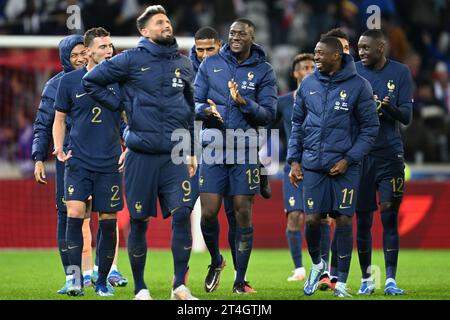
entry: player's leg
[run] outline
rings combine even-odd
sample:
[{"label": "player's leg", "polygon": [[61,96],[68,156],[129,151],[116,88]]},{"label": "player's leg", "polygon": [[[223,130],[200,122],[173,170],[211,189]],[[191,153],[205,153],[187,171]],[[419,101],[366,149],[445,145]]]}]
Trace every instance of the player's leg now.
[{"label": "player's leg", "polygon": [[172,286],[171,299],[176,300],[199,300],[192,295],[186,284],[189,268],[189,262],[192,249],[192,245],[191,222],[190,215],[192,211],[192,190],[191,183],[186,164],[181,164],[177,165],[172,162],[170,155],[158,156],[161,162],[160,173],[158,179],[158,192],[162,213],[165,218],[172,215],[172,235],[171,248],[174,265],[174,276]]},{"label": "player's leg", "polygon": [[321,249],[320,245],[321,231],[320,223],[322,218],[322,212],[330,212],[331,208],[331,193],[330,182],[328,176],[322,173],[303,169],[304,178],[303,181],[303,204],[306,217],[305,222],[305,238],[307,242],[308,251],[313,263],[310,273],[304,285],[304,291],[305,295],[311,295],[317,290],[320,277],[325,270],[326,266],[325,262],[321,259]]},{"label": "player's leg", "polygon": [[252,251],[253,245],[252,207],[255,194],[259,193],[260,181],[260,168],[259,164],[237,164],[229,166],[228,177],[229,195],[233,197],[233,203],[236,219],[236,235],[235,242],[236,264],[236,277],[234,283],[232,292],[238,294],[257,293],[245,280],[250,257]]},{"label": "player's leg", "polygon": [[88,172],[77,165],[73,160],[69,160],[68,164],[65,169],[64,183],[65,187],[65,196],[68,213],[67,228],[66,233],[67,251],[69,259],[72,276],[71,284],[67,291],[67,295],[76,296],[84,295],[82,272],[82,261],[83,239],[82,227],[85,218],[88,218],[87,206],[88,198],[92,193],[92,186]]},{"label": "player's leg", "polygon": [[91,218],[84,219],[82,230],[83,236],[83,241],[82,264],[83,278],[84,288],[88,287],[92,285],[92,280],[91,278],[93,270],[92,263],[92,237],[90,224]]},{"label": "player's leg", "polygon": [[400,295],[405,294],[403,290],[397,287],[395,279],[397,270],[399,249],[399,238],[398,221],[399,209],[402,201],[404,189],[404,165],[403,161],[397,161],[385,163],[381,161],[377,161],[377,171],[378,179],[380,179],[379,188],[380,205],[381,219],[383,227],[383,248],[385,261],[386,275],[386,282],[384,291],[386,295]]},{"label": "player's leg", "polygon": [[123,276],[118,269],[117,263],[118,265],[119,244],[119,227],[117,223],[116,228],[116,246],[114,259],[112,265],[110,272],[108,276],[108,282],[113,286],[123,287],[127,285],[128,283],[128,279],[124,277]]},{"label": "player's leg", "polygon": [[[127,205],[130,215],[130,231],[128,237],[128,254],[134,281],[134,292],[136,300],[151,300],[150,293],[144,280],[144,272],[146,263],[147,249],[147,244],[146,235],[150,216],[156,216],[156,204],[158,191],[157,184],[158,171],[160,166],[155,157],[135,152],[129,149],[125,160],[124,182]],[[146,172],[145,176],[142,172]]]},{"label": "player's leg", "polygon": [[331,228],[330,226],[331,222],[331,218],[327,217],[321,219],[321,225],[320,223],[321,233],[321,239],[320,243],[321,247],[321,256],[323,260],[326,264],[325,272],[321,275],[319,283],[319,290],[326,290],[331,289],[331,284],[329,272],[329,260],[330,254],[331,238],[330,240]]},{"label": "player's leg", "polygon": [[225,196],[223,200],[224,206],[225,211],[228,223],[228,242],[230,247],[231,255],[232,253],[233,266],[235,273],[235,277],[236,275],[236,254],[235,250],[236,246],[235,247],[236,227],[236,218],[233,203],[233,199],[229,196]]},{"label": "player's leg", "polygon": [[375,163],[372,157],[366,156],[363,161],[361,172],[361,178],[358,193],[356,212],[356,228],[356,241],[360,266],[362,275],[361,286],[357,294],[370,295],[374,293],[374,287],[371,273],[372,241],[372,236],[371,231],[373,219],[373,212],[377,209],[376,196],[376,178]]},{"label": "player's leg", "polygon": [[350,268],[351,258],[353,247],[353,235],[352,231],[353,225],[353,215],[355,210],[358,193],[358,188],[360,176],[360,165],[353,165],[348,168],[345,174],[330,178],[331,183],[333,190],[333,214],[336,218],[336,223],[335,234],[337,245],[338,271],[338,279],[334,291],[334,295],[338,297],[352,297],[347,291],[346,285]]},{"label": "player's leg", "polygon": [[[334,290],[337,280],[338,276],[337,257],[337,244],[335,234],[335,230],[333,233],[333,237],[331,243],[331,251],[330,272],[330,277],[331,289]],[[334,226],[334,231],[335,229],[335,224],[336,226],[334,219],[330,218],[333,222]]]},{"label": "player's leg", "polygon": [[57,293],[62,294],[67,294],[67,288],[70,283],[71,276],[68,274],[67,270],[70,265],[70,263],[67,252],[66,232],[67,226],[67,210],[66,203],[64,197],[64,164],[56,159],[55,181],[56,179],[56,195],[57,217],[57,237],[58,249],[66,278],[65,284],[62,288],[57,291]]},{"label": "player's leg", "polygon": [[201,228],[203,237],[211,257],[211,260],[205,280],[204,287],[206,292],[212,292],[217,289],[220,281],[220,274],[225,266],[225,260],[220,253],[219,244],[219,237],[220,229],[218,215],[222,201],[223,196],[226,190],[227,176],[227,169],[225,165],[207,164],[203,163],[200,168],[200,188],[201,210]]}]

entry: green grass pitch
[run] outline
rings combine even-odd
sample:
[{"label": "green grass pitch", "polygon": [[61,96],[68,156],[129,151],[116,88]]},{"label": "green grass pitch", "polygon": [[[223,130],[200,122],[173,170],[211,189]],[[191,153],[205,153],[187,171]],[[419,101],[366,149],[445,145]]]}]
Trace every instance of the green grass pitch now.
[{"label": "green grass pitch", "polygon": [[[201,299],[220,299],[224,300],[243,299],[259,299],[264,300],[293,299],[335,299],[330,291],[324,292],[317,291],[312,297],[303,296],[303,282],[286,282],[293,269],[293,264],[288,250],[253,250],[247,275],[252,286],[259,292],[255,295],[237,296],[231,293],[234,274],[230,251],[222,251],[228,263],[222,274],[219,288],[213,294],[206,294],[203,288],[203,283],[209,261],[209,253],[192,253],[188,283],[193,294]],[[38,299],[42,300],[53,299],[112,299],[129,300],[133,298],[133,280],[126,250],[120,250],[119,269],[131,281],[127,287],[116,289],[115,297],[105,298],[97,297],[92,288],[87,288],[85,297],[76,298],[55,294],[63,284],[64,278],[57,250],[1,250],[0,255],[0,299]],[[397,284],[408,293],[404,296],[388,297],[383,296],[384,280],[384,263],[382,251],[374,251],[373,264],[381,267],[381,287],[376,290],[374,295],[369,297],[353,296],[353,300],[377,299],[450,299],[450,292],[446,287],[450,282],[450,251],[439,250],[401,250],[399,260],[399,269],[397,275]],[[150,250],[148,255],[145,275],[147,284],[154,299],[169,299],[173,268],[171,253],[167,250]],[[357,293],[360,282],[360,273],[356,250],[353,254],[348,286],[353,294]],[[308,253],[304,250],[303,258],[308,273],[311,263]]]}]

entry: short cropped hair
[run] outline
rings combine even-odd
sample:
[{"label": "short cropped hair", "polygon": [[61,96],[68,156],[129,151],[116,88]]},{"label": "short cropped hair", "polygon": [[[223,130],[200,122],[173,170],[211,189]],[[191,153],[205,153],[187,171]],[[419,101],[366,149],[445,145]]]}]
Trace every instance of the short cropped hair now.
[{"label": "short cropped hair", "polygon": [[249,27],[250,27],[255,31],[256,31],[256,27],[254,23],[250,20],[245,18],[239,18],[235,20],[234,23],[237,22],[245,24]]},{"label": "short cropped hair", "polygon": [[378,40],[386,40],[386,37],[383,31],[379,29],[368,29],[370,30],[366,30],[361,36],[363,36]]},{"label": "short cropped hair", "polygon": [[92,43],[94,39],[94,38],[101,37],[106,37],[110,36],[110,32],[109,32],[105,29],[101,27],[95,27],[97,28],[92,28],[86,31],[84,35],[84,45],[87,47],[89,47]]},{"label": "short cropped hair", "polygon": [[340,41],[335,37],[326,36],[326,37],[321,38],[319,42],[322,43],[323,43],[330,47],[342,55],[343,53],[343,47]]},{"label": "short cropped hair", "polygon": [[208,26],[207,26],[200,28],[195,34],[194,39],[197,40],[209,39],[220,40],[218,32],[213,28]]},{"label": "short cropped hair", "polygon": [[334,37],[344,39],[348,41],[349,42],[350,40],[348,34],[341,28],[335,28],[330,30],[326,33],[322,34],[322,38],[325,37]]},{"label": "short cropped hair", "polygon": [[297,54],[294,58],[293,62],[292,63],[292,69],[291,69],[293,72],[297,64],[303,61],[313,61],[314,63],[314,55],[310,53],[300,53],[302,54]]},{"label": "short cropped hair", "polygon": [[139,31],[145,28],[145,26],[150,19],[155,15],[158,14],[162,14],[167,15],[166,11],[163,6],[159,5],[154,5],[147,7],[145,11],[138,17],[136,21],[137,25],[137,28]]}]

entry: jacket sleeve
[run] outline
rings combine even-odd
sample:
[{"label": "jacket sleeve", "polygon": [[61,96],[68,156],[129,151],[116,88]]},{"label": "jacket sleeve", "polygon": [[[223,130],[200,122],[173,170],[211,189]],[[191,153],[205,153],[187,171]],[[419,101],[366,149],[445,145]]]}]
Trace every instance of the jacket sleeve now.
[{"label": "jacket sleeve", "polygon": [[409,70],[405,67],[403,70],[398,90],[398,105],[393,105],[392,103],[389,105],[381,107],[382,112],[386,114],[394,120],[400,121],[402,124],[407,125],[411,122],[412,118],[413,92],[413,87],[411,75]]},{"label": "jacket sleeve", "polygon": [[194,155],[195,147],[194,130],[195,110],[194,93],[192,85],[193,78],[193,74],[194,74],[192,66],[191,65],[188,67],[189,71],[189,77],[188,81],[186,81],[184,89],[184,96],[188,106],[191,112],[190,114],[189,125],[189,129],[191,141],[191,155]]},{"label": "jacket sleeve", "polygon": [[206,71],[206,63],[201,63],[200,67],[197,73],[194,83],[194,92],[195,112],[195,116],[196,120],[204,121],[208,119],[208,117],[205,113],[205,109],[209,107],[209,105],[207,102],[208,97],[207,96],[209,88],[209,82],[208,77]]},{"label": "jacket sleeve", "polygon": [[375,102],[372,95],[373,91],[369,82],[364,80],[355,110],[355,117],[359,126],[359,133],[351,149],[346,154],[344,158],[350,164],[361,161],[365,155],[369,153],[373,145],[378,134],[379,126],[380,126]]},{"label": "jacket sleeve", "polygon": [[306,117],[307,113],[306,107],[303,99],[301,95],[301,85],[296,94],[292,114],[292,129],[290,138],[288,144],[287,162],[290,164],[293,162],[301,163],[302,158],[303,146],[304,133],[303,124]]},{"label": "jacket sleeve", "polygon": [[55,101],[54,96],[56,94],[56,90],[51,84],[44,89],[39,107],[38,108],[35,121],[33,127],[33,132],[32,157],[34,161],[43,161],[47,159],[49,145],[52,140],[52,128],[55,115],[54,104]]},{"label": "jacket sleeve", "polygon": [[277,109],[277,94],[276,77],[272,68],[266,74],[261,83],[258,87],[256,97],[256,101],[246,98],[244,98],[246,102],[246,106],[240,106],[239,108],[241,111],[243,113],[251,116],[252,122],[253,125],[266,127],[275,121],[276,117]]},{"label": "jacket sleeve", "polygon": [[123,82],[127,80],[129,71],[129,58],[127,52],[124,52],[108,60],[106,60],[96,66],[83,77],[82,84],[88,94],[96,101],[112,111],[117,111],[121,109],[121,102],[120,97],[117,96],[107,88],[107,85]]}]

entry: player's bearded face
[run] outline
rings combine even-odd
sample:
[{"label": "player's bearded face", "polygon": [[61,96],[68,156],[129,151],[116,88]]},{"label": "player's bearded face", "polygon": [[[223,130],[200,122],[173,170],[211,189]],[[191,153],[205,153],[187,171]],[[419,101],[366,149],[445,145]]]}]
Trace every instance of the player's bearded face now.
[{"label": "player's bearded face", "polygon": [[150,39],[154,42],[161,45],[170,45],[174,42],[173,29],[171,23],[169,19],[166,15],[162,14],[156,14],[148,21],[144,29],[140,30],[141,34],[145,37]]}]

